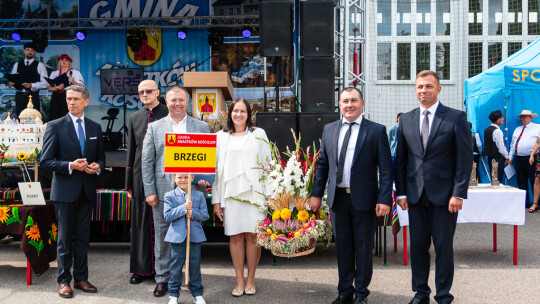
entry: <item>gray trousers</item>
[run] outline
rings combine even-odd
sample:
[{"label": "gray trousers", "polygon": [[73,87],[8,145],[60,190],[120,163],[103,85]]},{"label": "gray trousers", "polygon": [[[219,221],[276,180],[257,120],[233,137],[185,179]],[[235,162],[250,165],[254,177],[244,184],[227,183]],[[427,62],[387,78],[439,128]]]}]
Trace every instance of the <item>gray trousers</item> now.
[{"label": "gray trousers", "polygon": [[171,258],[171,250],[170,243],[164,241],[167,232],[169,227],[170,223],[164,220],[164,201],[160,199],[157,206],[152,207],[154,223],[155,241],[154,247],[155,257],[155,277],[156,283],[167,283],[169,280],[170,271],[169,273],[169,266]]}]

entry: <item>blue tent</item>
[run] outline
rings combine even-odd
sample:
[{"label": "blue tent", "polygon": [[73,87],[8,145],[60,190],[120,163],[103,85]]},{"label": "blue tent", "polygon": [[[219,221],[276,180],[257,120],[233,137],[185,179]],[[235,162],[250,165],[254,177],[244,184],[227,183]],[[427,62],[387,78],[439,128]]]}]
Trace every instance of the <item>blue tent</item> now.
[{"label": "blue tent", "polygon": [[[473,126],[473,130],[478,131],[483,141],[483,130],[491,124],[488,118],[490,112],[498,109],[505,113],[506,134],[507,138],[506,145],[508,150],[514,129],[521,124],[520,119],[516,116],[520,114],[523,109],[527,109],[537,113],[540,109],[538,105],[540,98],[540,38],[484,72],[465,81],[465,100],[468,117]],[[533,122],[540,123],[540,118],[535,118]],[[487,181],[487,176],[483,176],[482,181]]]}]

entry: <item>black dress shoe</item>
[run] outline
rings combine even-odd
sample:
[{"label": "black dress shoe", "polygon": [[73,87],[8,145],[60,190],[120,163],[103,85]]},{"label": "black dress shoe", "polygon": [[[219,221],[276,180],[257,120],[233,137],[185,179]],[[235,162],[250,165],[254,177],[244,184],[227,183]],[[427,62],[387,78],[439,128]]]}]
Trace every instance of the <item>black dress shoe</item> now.
[{"label": "black dress shoe", "polygon": [[334,304],[353,304],[353,299],[354,301],[353,295],[349,295],[351,296],[339,296],[331,303]]},{"label": "black dress shoe", "polygon": [[168,284],[166,283],[157,283],[157,284],[154,290],[154,293],[153,293],[155,297],[161,297],[165,295],[168,289]]},{"label": "black dress shoe", "polygon": [[367,297],[365,298],[361,298],[357,297],[353,303],[354,304],[367,304]]},{"label": "black dress shoe", "polygon": [[139,275],[135,274],[133,274],[133,275],[130,279],[130,283],[133,284],[138,284],[142,282],[143,281],[143,277]]},{"label": "black dress shoe", "polygon": [[415,297],[408,303],[411,304],[429,304],[430,302],[429,298],[424,298],[420,299]]}]

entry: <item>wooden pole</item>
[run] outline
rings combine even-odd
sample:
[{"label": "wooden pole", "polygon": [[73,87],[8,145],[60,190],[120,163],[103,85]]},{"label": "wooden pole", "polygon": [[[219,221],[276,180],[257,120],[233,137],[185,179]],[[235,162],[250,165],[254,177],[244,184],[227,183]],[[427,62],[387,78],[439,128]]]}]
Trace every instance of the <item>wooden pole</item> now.
[{"label": "wooden pole", "polygon": [[[187,227],[186,248],[186,255],[185,266],[186,264],[185,271],[185,282],[186,286],[189,286],[189,271],[190,251],[190,218],[187,218]],[[187,201],[191,201],[191,180],[192,176],[190,172],[188,175],[188,194]]]},{"label": "wooden pole", "polygon": [[40,181],[38,179],[38,166],[39,166],[37,161],[35,161],[34,164],[34,176],[35,182],[36,182]]}]

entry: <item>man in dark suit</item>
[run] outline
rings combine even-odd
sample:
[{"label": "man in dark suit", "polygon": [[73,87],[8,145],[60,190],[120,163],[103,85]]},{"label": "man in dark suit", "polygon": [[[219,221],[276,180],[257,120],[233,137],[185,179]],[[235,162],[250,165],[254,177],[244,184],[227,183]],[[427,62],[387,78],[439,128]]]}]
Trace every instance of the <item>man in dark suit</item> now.
[{"label": "man in dark suit", "polygon": [[458,212],[462,207],[463,199],[467,198],[468,183],[472,169],[472,136],[465,112],[443,106],[437,99],[441,90],[438,75],[431,71],[423,71],[417,74],[415,88],[420,107],[402,115],[398,131],[398,142],[396,160],[396,188],[398,203],[403,210],[409,210],[410,225],[412,284],[412,290],[416,293],[410,304],[428,304],[431,290],[428,285],[430,266],[430,248],[432,238],[436,255],[436,291],[435,300],[439,303],[451,303],[454,298],[450,292],[454,271],[453,242]]},{"label": "man in dark suit", "polygon": [[385,127],[361,116],[364,103],[362,94],[357,88],[349,87],[341,91],[339,106],[344,119],[325,125],[323,133],[320,154],[318,161],[312,196],[309,203],[312,210],[318,210],[327,184],[327,201],[330,211],[336,247],[339,279],[338,286],[338,298],[332,304],[351,303],[359,304],[366,303],[369,293],[368,286],[371,280],[373,270],[372,253],[376,223],[376,217],[388,214],[392,201],[392,160]]},{"label": "man in dark suit", "polygon": [[49,122],[45,132],[40,166],[53,171],[53,176],[51,188],[51,199],[55,205],[55,211],[58,224],[57,258],[58,266],[58,292],[61,297],[70,298],[73,294],[70,284],[72,278],[71,265],[73,264],[74,287],[86,292],[94,293],[98,291],[88,280],[87,254],[89,249],[90,227],[90,222],[93,203],[96,199],[96,187],[97,175],[105,165],[105,157],[101,127],[98,123],[84,117],[84,108],[89,104],[89,94],[86,87],[76,84],[66,89],[66,97],[69,113],[62,118]]}]

